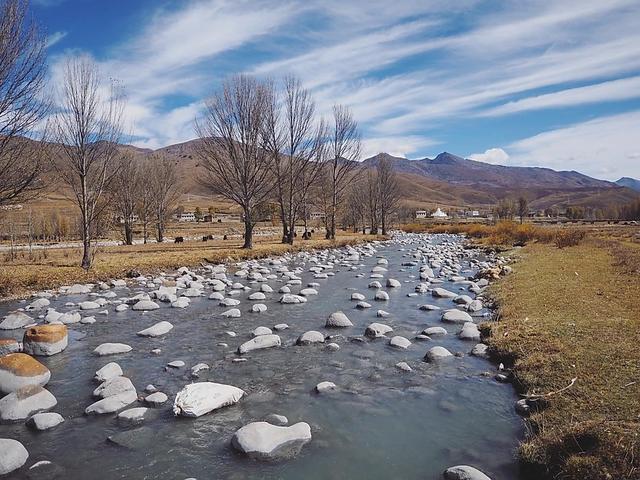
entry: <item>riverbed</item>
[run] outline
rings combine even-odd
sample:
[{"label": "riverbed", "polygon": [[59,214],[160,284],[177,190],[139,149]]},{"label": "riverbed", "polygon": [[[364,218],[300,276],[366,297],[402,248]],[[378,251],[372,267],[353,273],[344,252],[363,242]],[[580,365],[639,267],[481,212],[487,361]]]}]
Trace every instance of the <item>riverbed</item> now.
[{"label": "riverbed", "polygon": [[[456,337],[461,325],[441,322],[442,310],[420,310],[418,306],[429,303],[446,310],[455,306],[450,298],[435,298],[428,292],[409,297],[418,283],[421,259],[412,257],[418,245],[458,245],[462,238],[436,235],[403,237],[398,241],[375,244],[375,253],[361,248],[359,261],[343,261],[348,252],[342,249],[314,255],[302,254],[281,259],[290,271],[300,267],[301,285],[291,285],[292,294],[313,282],[319,295],[308,296],[308,302],[295,305],[280,304],[278,290],[287,282],[280,275],[267,281],[274,291],[266,294],[267,311],[253,314],[248,296],[262,285],[231,274],[246,265],[228,267],[228,278],[252,288],[232,297],[240,301],[241,318],[224,318],[219,315],[229,309],[208,298],[209,288],[182,310],[161,302],[159,310],[115,312],[115,301],[153,290],[133,282],[127,287],[111,288],[118,295],[106,305],[107,316],[85,311],[82,316],[95,315],[96,324],[69,324],[69,347],[60,354],[37,359],[52,371],[47,388],[59,402],[53,410],[63,415],[65,422],[46,432],[33,432],[20,423],[0,425],[0,437],[19,439],[30,453],[26,466],[6,478],[26,478],[29,466],[42,459],[51,461],[62,479],[156,478],[241,479],[249,478],[316,479],[441,479],[443,470],[453,465],[472,465],[496,480],[511,480],[519,478],[515,450],[523,434],[523,423],[513,409],[517,399],[512,386],[495,381],[496,367],[486,360],[469,354],[475,344]],[[140,393],[150,383],[170,398],[139,426],[125,427],[112,415],[86,416],[83,410],[93,402],[94,373],[111,360],[117,362]],[[245,457],[229,445],[234,432],[247,423],[261,420],[274,413],[286,416],[291,424],[303,421],[311,426],[312,440],[293,458],[278,462],[263,462]],[[211,381],[243,388],[247,395],[236,404],[197,418],[174,417],[171,406],[176,393],[193,381]],[[290,328],[278,332],[283,346],[250,352],[238,363],[237,346],[251,338],[251,332],[258,326],[272,327],[283,322]],[[95,294],[53,296],[50,306],[63,313],[78,308],[74,305],[106,292],[95,289]],[[341,347],[335,352],[323,345],[296,345],[296,338],[309,329],[320,331]],[[387,260],[380,281],[390,300],[375,302],[370,276],[381,258]],[[131,352],[104,357],[94,356],[93,349],[104,342],[123,342],[133,347]],[[461,276],[474,277],[479,253],[468,249],[458,260]],[[165,319],[175,327],[160,338],[142,338],[135,333]],[[423,361],[426,352],[433,346],[442,346],[460,355],[436,364]],[[323,328],[328,315],[341,309],[355,326],[339,330]],[[385,338],[369,339],[361,336],[371,322],[382,322],[394,328]],[[466,283],[450,281],[446,274],[431,286],[469,295]],[[449,335],[421,340],[414,338],[428,326],[444,326]],[[406,350],[391,347],[387,340],[397,334],[413,342]],[[322,395],[313,389],[321,381],[335,382],[337,389]],[[193,380],[189,369],[201,361],[212,367]],[[371,308],[358,309],[351,296],[355,291],[364,295]],[[27,301],[0,305],[0,316],[27,305]],[[320,279],[308,268],[319,265],[332,275]],[[23,330],[0,331],[0,336],[21,338]],[[184,360],[184,368],[167,368],[167,362]],[[387,278],[397,279],[402,287],[386,288]],[[487,310],[474,313],[476,323],[486,320]],[[267,259],[256,263],[275,272],[275,266]],[[405,361],[413,370],[405,372],[395,366]],[[381,308],[390,314],[382,319],[375,314]]]}]

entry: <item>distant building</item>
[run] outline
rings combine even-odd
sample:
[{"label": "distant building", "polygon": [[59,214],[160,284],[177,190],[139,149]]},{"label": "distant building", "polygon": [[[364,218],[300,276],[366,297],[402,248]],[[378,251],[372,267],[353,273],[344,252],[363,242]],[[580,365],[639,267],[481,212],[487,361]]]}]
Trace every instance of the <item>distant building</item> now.
[{"label": "distant building", "polygon": [[178,222],[195,222],[196,220],[195,214],[192,212],[182,212],[184,213],[176,214],[175,217]]},{"label": "distant building", "polygon": [[[119,215],[115,217],[117,222],[124,225],[125,219],[123,216]],[[135,215],[135,214],[131,216],[131,222],[137,222],[139,219],[138,215]]]},{"label": "distant building", "polygon": [[418,219],[422,219],[427,218],[427,211],[425,210],[417,210],[415,213],[415,218]]},{"label": "distant building", "polygon": [[323,212],[313,211],[310,213],[309,214],[309,220],[321,220],[325,218],[325,214]]},{"label": "distant building", "polygon": [[449,216],[438,207],[435,212],[430,216],[433,218],[446,218]]},{"label": "distant building", "polygon": [[465,216],[470,217],[478,217],[480,216],[480,212],[476,210],[471,210],[473,211],[467,211],[465,212]]}]

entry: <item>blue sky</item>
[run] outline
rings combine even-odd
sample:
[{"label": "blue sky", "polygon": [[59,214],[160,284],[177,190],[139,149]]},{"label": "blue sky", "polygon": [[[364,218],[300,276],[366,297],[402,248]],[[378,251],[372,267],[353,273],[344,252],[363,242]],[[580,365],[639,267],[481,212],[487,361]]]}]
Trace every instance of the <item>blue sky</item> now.
[{"label": "blue sky", "polygon": [[523,1],[427,0],[420,1],[334,0],[283,1],[157,0],[32,0],[33,13],[48,33],[52,85],[59,81],[65,57],[82,54],[93,56],[105,77],[117,77],[125,86],[128,100],[127,111],[136,146],[156,148],[194,138],[193,123],[205,99],[227,75],[240,72],[275,78],[293,72],[313,91],[319,112],[327,116],[333,103],[349,104],[361,126],[365,156],[383,151],[416,159],[446,151],[491,163],[545,166],[561,170],[577,170],[595,177],[614,180],[622,176],[640,176],[640,0]]}]

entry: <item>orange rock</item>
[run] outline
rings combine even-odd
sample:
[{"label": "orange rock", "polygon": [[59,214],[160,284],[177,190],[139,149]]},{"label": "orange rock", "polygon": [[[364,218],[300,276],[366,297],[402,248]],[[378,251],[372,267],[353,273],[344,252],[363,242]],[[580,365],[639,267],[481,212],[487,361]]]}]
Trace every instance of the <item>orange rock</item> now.
[{"label": "orange rock", "polygon": [[32,327],[26,330],[24,334],[23,343],[34,342],[55,343],[65,338],[68,334],[66,325],[62,324],[52,324],[50,325],[43,325]]},{"label": "orange rock", "polygon": [[13,353],[0,357],[0,369],[11,373],[14,375],[24,377],[29,377],[46,374],[49,370],[45,366],[29,355],[22,353]]}]

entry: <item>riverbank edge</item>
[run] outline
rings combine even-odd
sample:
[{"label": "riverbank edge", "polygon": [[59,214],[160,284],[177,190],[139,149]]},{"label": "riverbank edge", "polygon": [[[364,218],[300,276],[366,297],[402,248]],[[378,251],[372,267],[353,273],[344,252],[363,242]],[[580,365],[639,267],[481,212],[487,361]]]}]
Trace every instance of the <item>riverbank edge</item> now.
[{"label": "riverbank edge", "polygon": [[[506,300],[505,290],[513,285],[513,275],[508,275],[491,284],[486,293],[492,313],[491,321],[481,323],[482,342],[488,345],[490,358],[493,362],[502,363],[511,371],[513,387],[522,398],[528,398],[534,394],[553,393],[567,389],[558,395],[572,396],[571,400],[559,402],[559,396],[551,396],[540,399],[530,415],[523,415],[527,434],[517,450],[523,478],[533,480],[582,480],[586,478],[597,480],[625,480],[640,479],[640,421],[631,421],[604,419],[594,413],[594,421],[569,421],[565,424],[553,425],[554,415],[545,416],[545,410],[556,407],[556,403],[569,404],[580,400],[579,395],[572,391],[572,379],[564,375],[569,383],[561,384],[558,378],[545,378],[549,371],[542,361],[535,375],[537,380],[531,381],[532,372],[529,365],[525,366],[526,374],[521,371],[521,364],[529,362],[541,352],[525,352],[522,341],[527,334],[521,329],[522,322],[528,322],[527,312]],[[606,255],[611,258],[611,268],[615,275],[626,276],[629,281],[638,283],[640,259],[640,247],[635,252],[634,270],[630,269],[628,259],[621,258],[620,250],[626,248],[621,242],[613,240],[587,239],[586,244],[593,248],[606,250]],[[509,258],[516,274],[522,265],[533,261],[534,252],[528,247],[507,249],[503,246],[491,246],[470,238],[470,243],[482,248],[498,248]],[[565,336],[565,342],[570,348],[575,339]],[[556,345],[541,345],[541,350],[554,349]],[[534,248],[555,248],[549,245],[534,244]],[[564,252],[575,252],[584,246],[568,248]],[[568,417],[572,417],[572,412],[566,412]],[[528,335],[535,335],[529,328]],[[593,391],[594,396],[603,393]],[[587,379],[577,379],[583,382]]]},{"label": "riverbank edge", "polygon": [[[360,236],[339,237],[335,240],[315,240],[310,243],[301,242],[293,245],[279,243],[269,244],[258,244],[252,249],[231,248],[205,254],[191,261],[183,261],[176,265],[175,260],[168,258],[166,263],[160,263],[148,268],[132,265],[123,266],[103,271],[90,270],[86,272],[79,267],[70,270],[66,267],[59,267],[65,270],[64,278],[51,278],[28,288],[19,288],[5,296],[0,296],[0,304],[28,298],[41,291],[57,289],[62,286],[77,283],[88,283],[107,282],[113,279],[125,279],[131,270],[147,276],[156,275],[165,270],[186,267],[197,267],[206,263],[213,264],[231,264],[236,262],[261,259],[273,256],[279,256],[288,253],[298,253],[304,251],[318,251],[372,242],[389,240],[390,236]],[[37,269],[37,264],[32,267]]]}]

